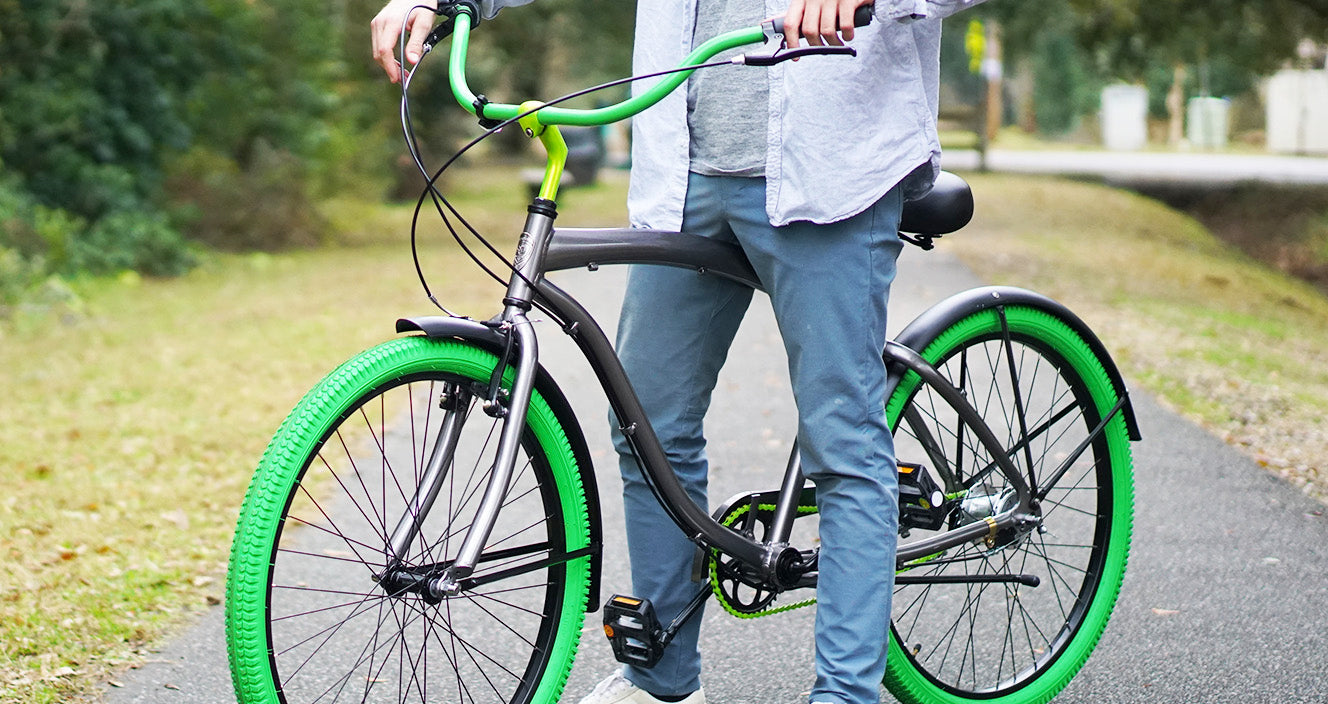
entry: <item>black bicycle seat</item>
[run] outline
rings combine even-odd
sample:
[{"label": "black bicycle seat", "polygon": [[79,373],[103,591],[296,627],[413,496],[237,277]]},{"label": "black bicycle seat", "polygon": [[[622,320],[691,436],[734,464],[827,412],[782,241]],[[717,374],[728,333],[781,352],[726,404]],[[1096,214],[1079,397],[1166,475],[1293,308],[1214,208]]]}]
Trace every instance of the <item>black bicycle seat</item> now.
[{"label": "black bicycle seat", "polygon": [[964,179],[953,173],[941,171],[932,190],[923,198],[905,203],[903,210],[900,227],[901,232],[930,236],[939,236],[955,232],[970,222],[974,211],[974,202],[971,189]]}]

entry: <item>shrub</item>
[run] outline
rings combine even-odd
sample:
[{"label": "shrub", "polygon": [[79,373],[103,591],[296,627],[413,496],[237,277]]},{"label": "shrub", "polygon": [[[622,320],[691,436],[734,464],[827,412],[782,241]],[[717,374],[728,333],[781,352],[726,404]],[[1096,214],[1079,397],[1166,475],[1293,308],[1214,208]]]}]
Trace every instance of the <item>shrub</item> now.
[{"label": "shrub", "polygon": [[15,250],[0,245],[0,319],[8,318],[13,308],[23,301],[40,280],[40,267],[36,266],[30,261]]},{"label": "shrub", "polygon": [[1082,51],[1067,31],[1050,29],[1038,36],[1033,54],[1034,70],[1037,79],[1034,90],[1034,100],[1037,124],[1040,131],[1051,136],[1065,135],[1079,127],[1081,116],[1093,111],[1096,88],[1085,64]]},{"label": "shrub", "polygon": [[127,270],[131,270],[154,276],[176,276],[186,272],[196,264],[196,257],[183,238],[167,221],[163,215],[151,212],[119,211],[101,218],[82,234],[70,242],[66,268],[69,272],[84,272],[94,274],[107,274]]},{"label": "shrub", "polygon": [[215,151],[196,147],[170,165],[166,189],[172,202],[188,212],[190,238],[221,250],[238,251],[260,250],[269,251],[319,244],[326,229],[307,192],[306,177],[301,161],[290,153],[260,143],[244,168]]}]

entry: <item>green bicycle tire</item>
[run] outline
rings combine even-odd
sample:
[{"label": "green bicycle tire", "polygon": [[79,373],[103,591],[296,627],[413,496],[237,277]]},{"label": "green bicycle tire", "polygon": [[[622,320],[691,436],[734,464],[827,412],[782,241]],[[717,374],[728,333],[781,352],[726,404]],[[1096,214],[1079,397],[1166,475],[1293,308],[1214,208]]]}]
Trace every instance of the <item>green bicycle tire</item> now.
[{"label": "green bicycle tire", "polygon": [[[307,470],[317,460],[320,466],[328,462],[320,453],[325,444],[335,452],[333,437],[345,446],[341,423],[362,415],[367,419],[386,398],[407,399],[410,406],[409,428],[412,448],[416,443],[417,410],[412,394],[419,395],[414,385],[433,379],[487,382],[498,360],[492,353],[461,341],[406,336],[371,348],[341,365],[307,393],[279,428],[261,460],[241,509],[229,564],[226,595],[226,626],[228,654],[238,702],[297,702],[288,685],[311,660],[279,676],[273,631],[289,621],[274,624],[272,601],[277,585],[273,578],[288,551],[293,559],[306,555],[339,561],[334,564],[355,562],[348,556],[332,556],[337,551],[293,550],[282,541],[283,521],[300,527],[292,532],[292,540],[316,541],[326,531],[310,530],[312,522],[287,516],[296,500],[323,512],[319,487],[301,488]],[[380,631],[398,628],[399,635],[385,634],[383,638],[398,637],[401,643],[388,649],[378,665],[373,654],[383,650],[377,629],[363,652],[348,657],[371,658],[362,674],[359,660],[352,662],[337,690],[363,687],[366,693],[376,685],[396,648],[399,701],[423,699],[429,678],[451,666],[456,672],[456,699],[480,702],[491,688],[493,699],[514,704],[557,701],[576,654],[585,613],[590,579],[589,557],[580,557],[548,567],[545,585],[513,587],[512,593],[535,592],[530,598],[543,599],[543,608],[522,608],[537,614],[527,619],[539,622],[525,634],[504,623],[521,640],[514,652],[530,644],[531,654],[513,652],[513,667],[505,668],[516,682],[506,685],[501,672],[495,675],[505,687],[500,690],[486,674],[487,685],[462,681],[461,667],[486,665],[490,657],[499,667],[503,664],[481,649],[475,639],[468,640],[453,620],[452,601],[446,598],[431,608],[423,600],[409,601],[401,597],[373,593],[374,587],[366,584],[363,603],[376,598]],[[569,553],[589,546],[590,537],[586,498],[567,432],[545,399],[536,390],[530,402],[522,448],[530,457],[521,476],[535,485],[523,493],[547,514],[545,548],[550,554],[559,548]],[[367,504],[375,498],[367,487],[361,495],[353,486],[352,477],[363,487],[365,470],[338,473],[328,470],[335,480],[322,479],[332,494],[339,484],[379,538],[385,537],[389,511],[363,511],[353,496],[359,494]],[[386,447],[390,434],[399,433],[387,421],[400,417],[383,412],[381,419],[366,423],[372,444],[360,438],[364,447],[378,447],[384,467],[391,465]],[[516,599],[506,594],[486,595],[463,592],[458,598],[469,598],[487,612],[520,613],[497,605]],[[343,623],[330,632],[335,636],[361,627],[369,608],[356,605]],[[317,582],[311,577],[291,589],[330,592],[345,587]],[[368,550],[363,541],[342,537],[356,558]],[[401,492],[399,479],[393,476],[396,487],[381,479],[385,507],[390,501],[388,488]],[[442,413],[420,407],[418,413],[426,417],[423,426],[427,438],[429,412],[440,417]],[[453,538],[444,537],[428,547],[431,553]],[[455,518],[468,504],[457,502],[459,506],[446,512]],[[420,622],[421,638],[410,639],[416,622]],[[312,618],[312,611],[282,618]],[[434,675],[418,673],[421,666],[434,669]],[[442,503],[436,505],[428,520],[440,514]],[[471,417],[492,422],[477,410]],[[428,625],[436,619],[445,624],[435,629]],[[384,616],[384,611],[394,614],[395,623]],[[353,565],[360,578],[368,573]],[[528,656],[520,677],[515,673]],[[513,374],[509,368],[505,379],[509,385]],[[456,601],[458,610],[471,604]],[[432,391],[437,382],[430,381],[426,391]],[[332,529],[342,530],[328,517]],[[511,697],[505,693],[507,685],[513,688]],[[468,420],[465,432],[477,421]],[[337,612],[331,606],[318,611]],[[431,661],[426,650],[437,653]],[[454,467],[448,476],[461,474]],[[523,501],[521,495],[507,502]]]},{"label": "green bicycle tire", "polygon": [[[1007,643],[1001,642],[995,682],[984,681],[978,673],[978,647],[993,646],[993,638],[975,638],[973,626],[985,588],[968,587],[964,597],[951,599],[964,609],[949,628],[960,631],[967,626],[970,639],[981,643],[961,643],[957,654],[952,643],[941,653],[939,643],[914,644],[911,650],[901,632],[901,609],[917,607],[912,623],[917,624],[931,594],[916,596],[897,587],[884,685],[904,704],[983,702],[999,704],[1043,704],[1062,690],[1082,667],[1097,644],[1115,605],[1128,559],[1133,512],[1132,464],[1128,433],[1121,413],[1108,420],[1101,435],[1091,446],[1095,456],[1091,471],[1099,486],[1088,493],[1096,498],[1101,514],[1094,519],[1093,543],[1082,584],[1061,628],[1040,652],[1032,643],[1042,630],[1029,628],[1023,602],[1036,597],[1039,589],[1003,587],[1008,624],[1005,631],[1011,658],[1027,636],[1030,664],[1011,663],[1009,676],[1004,675]],[[1118,393],[1093,350],[1069,325],[1043,309],[1011,305],[1002,310],[1011,336],[1025,346],[1015,368],[1022,369],[1029,356],[1041,355],[1054,362],[1057,372],[1066,376],[1081,408],[1091,400],[1092,409],[1084,411],[1089,428],[1108,414],[1118,401]],[[981,347],[1003,336],[1003,324],[996,310],[979,311],[957,321],[925,346],[921,356],[940,369],[943,363],[968,365],[967,353],[977,357]],[[917,409],[926,403],[916,397],[925,389],[916,373],[908,372],[886,403],[889,424],[899,438],[905,409],[912,402]],[[1051,565],[1051,581],[1074,585],[1062,575],[1069,569]],[[995,366],[1011,367],[1004,353],[986,357]],[[920,570],[954,557],[947,553],[943,559],[918,563]],[[1018,618],[1025,618],[1022,637],[1016,637]],[[1028,537],[1029,554],[1037,550],[1037,539]],[[1041,590],[1062,588],[1044,581]],[[1050,509],[1045,522],[1055,531]],[[973,562],[981,569],[981,548]],[[971,399],[980,412],[987,410]],[[992,670],[989,659],[982,666]]]}]

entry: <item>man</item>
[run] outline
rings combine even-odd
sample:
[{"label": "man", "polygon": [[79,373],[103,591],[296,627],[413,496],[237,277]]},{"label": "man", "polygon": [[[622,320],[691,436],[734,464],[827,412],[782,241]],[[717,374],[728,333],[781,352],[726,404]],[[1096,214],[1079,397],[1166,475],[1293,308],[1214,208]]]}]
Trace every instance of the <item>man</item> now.
[{"label": "man", "polygon": [[[676,67],[688,50],[713,36],[783,12],[788,46],[853,43],[858,57],[813,57],[767,69],[727,67],[697,72],[687,85],[635,119],[629,210],[635,227],[678,230],[740,244],[769,294],[784,341],[799,415],[798,439],[805,474],[816,486],[821,544],[816,625],[816,677],[811,703],[866,704],[876,703],[885,666],[897,534],[898,496],[894,450],[883,412],[885,372],[881,356],[886,334],[886,303],[899,249],[898,226],[903,202],[929,190],[939,166],[936,130],[940,18],[983,0],[876,0],[873,25],[853,30],[853,11],[872,0],[783,0],[638,0],[633,72],[640,74]],[[699,505],[706,506],[706,463],[701,423],[720,370],[752,291],[722,279],[666,267],[638,266],[630,274],[618,334],[618,351],[678,477]],[[688,581],[695,547],[660,509],[617,430],[634,595],[652,600],[664,624],[678,614],[697,588]],[[628,667],[596,687],[582,704],[703,704],[698,615],[685,624],[654,669]],[[373,22],[373,53],[393,82],[401,77],[393,52],[404,20],[419,0],[392,0]],[[434,17],[421,11],[410,17],[406,60],[415,63]],[[484,15],[532,0],[483,0]]]}]

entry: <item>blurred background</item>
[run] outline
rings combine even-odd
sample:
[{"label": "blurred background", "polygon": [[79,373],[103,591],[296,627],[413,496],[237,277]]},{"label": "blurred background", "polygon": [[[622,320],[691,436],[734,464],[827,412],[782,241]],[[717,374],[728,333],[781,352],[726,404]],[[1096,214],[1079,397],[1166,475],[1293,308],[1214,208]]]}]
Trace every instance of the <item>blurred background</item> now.
[{"label": "blurred background", "polygon": [[[282,0],[251,2],[0,0],[0,311],[14,306],[57,277],[130,269],[156,276],[181,274],[195,263],[192,245],[229,250],[267,250],[319,244],[332,236],[317,204],[330,197],[405,198],[417,194],[417,173],[402,160],[394,90],[369,61],[365,28],[378,2]],[[1328,154],[1328,75],[1323,72],[1326,5],[1320,0],[1213,1],[1047,0],[1031,12],[1026,3],[994,2],[952,20],[946,31],[943,110],[947,147],[1030,147],[1040,140],[1117,149],[1189,149]],[[610,0],[547,0],[501,17],[476,36],[472,82],[497,95],[545,97],[628,73],[633,3]],[[427,150],[436,157],[475,131],[440,85],[422,79],[413,96]],[[509,155],[527,148],[519,137],[497,143]]]},{"label": "blurred background", "polygon": [[[400,94],[370,59],[368,26],[380,0],[0,0],[0,437],[0,701],[45,702],[96,698],[179,629],[220,604],[231,531],[251,470],[280,419],[318,378],[353,353],[388,337],[395,317],[432,310],[415,279],[408,242],[421,177],[404,152],[398,117]],[[1099,332],[1133,384],[1222,439],[1298,491],[1322,501],[1328,489],[1328,0],[995,0],[945,21],[941,123],[948,167],[963,170],[978,196],[975,224],[938,246],[986,281],[1032,287],[1068,303]],[[542,0],[484,23],[472,40],[470,85],[497,100],[546,99],[629,73],[634,3],[627,0]],[[506,243],[519,229],[537,151],[511,129],[472,152],[445,177],[444,190],[479,229]],[[617,128],[577,135],[575,183],[560,199],[560,224],[622,224],[629,134]],[[451,99],[440,53],[426,59],[412,89],[412,112],[426,162],[437,166],[480,129]],[[423,266],[436,293],[453,309],[486,317],[502,289],[480,275],[439,224],[421,230]],[[604,92],[582,104],[617,100],[624,93]],[[1301,512],[1322,525],[1321,502]]]}]

